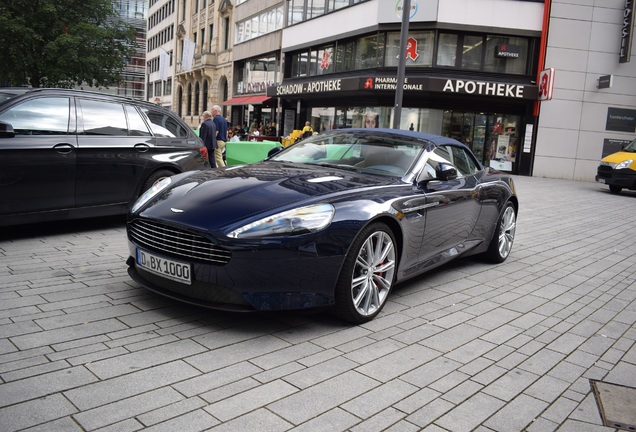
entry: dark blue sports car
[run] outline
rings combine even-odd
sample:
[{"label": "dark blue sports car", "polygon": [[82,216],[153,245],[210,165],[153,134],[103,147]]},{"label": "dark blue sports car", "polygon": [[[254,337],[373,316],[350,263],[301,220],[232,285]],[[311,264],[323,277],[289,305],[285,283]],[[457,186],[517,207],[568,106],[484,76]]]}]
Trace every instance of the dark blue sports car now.
[{"label": "dark blue sports car", "polygon": [[498,264],[509,256],[515,235],[518,201],[511,177],[481,165],[468,148],[454,139],[434,135],[387,129],[339,129],[316,135],[295,144],[258,163],[182,174],[167,178],[145,193],[131,209],[127,226],[130,254],[128,262],[130,276],[143,286],[174,299],[218,309],[268,311],[328,307],[344,320],[359,323],[373,319],[382,309],[394,285],[461,256],[480,254]]}]

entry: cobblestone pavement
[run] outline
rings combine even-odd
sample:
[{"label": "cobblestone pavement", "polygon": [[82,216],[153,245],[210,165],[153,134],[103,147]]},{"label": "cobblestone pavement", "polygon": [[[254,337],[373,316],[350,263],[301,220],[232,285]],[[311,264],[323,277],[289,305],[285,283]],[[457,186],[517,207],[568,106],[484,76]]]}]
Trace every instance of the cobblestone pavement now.
[{"label": "cobblestone pavement", "polygon": [[142,289],[127,276],[125,262],[127,251],[123,218],[117,218],[0,230],[0,430],[5,431],[260,431],[555,431],[606,431],[592,390],[591,379],[636,388],[636,238],[636,193],[610,194],[606,187],[592,183],[515,176],[521,203],[516,241],[510,258],[496,267],[470,257],[398,286],[379,318],[361,326],[349,326],[324,313],[263,315],[222,313],[179,304]]}]

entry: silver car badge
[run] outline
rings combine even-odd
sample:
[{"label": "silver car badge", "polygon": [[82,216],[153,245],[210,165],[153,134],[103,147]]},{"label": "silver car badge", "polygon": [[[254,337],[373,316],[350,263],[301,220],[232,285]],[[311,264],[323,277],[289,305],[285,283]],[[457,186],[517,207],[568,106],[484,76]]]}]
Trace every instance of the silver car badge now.
[{"label": "silver car badge", "polygon": [[176,208],[171,208],[171,211],[177,213],[183,213],[184,211],[184,210]]}]

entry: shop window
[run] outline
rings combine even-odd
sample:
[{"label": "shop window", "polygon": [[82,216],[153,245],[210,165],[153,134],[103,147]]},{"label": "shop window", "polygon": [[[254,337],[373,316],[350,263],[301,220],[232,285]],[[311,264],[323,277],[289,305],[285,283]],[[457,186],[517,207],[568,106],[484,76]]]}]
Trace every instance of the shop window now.
[{"label": "shop window", "polygon": [[481,69],[483,46],[483,36],[463,35],[463,44],[461,66],[462,69],[477,70]]},{"label": "shop window", "polygon": [[[423,66],[428,67],[432,66],[434,42],[434,34],[431,30],[426,32],[408,32],[409,42],[406,48],[406,66]],[[400,50],[401,36],[401,32],[391,32],[386,35],[386,51],[385,66],[398,66]]]},{"label": "shop window", "polygon": [[304,77],[308,75],[308,68],[309,54],[306,52],[302,52],[292,56],[292,64],[291,77]]},{"label": "shop window", "polygon": [[307,19],[317,17],[323,15],[325,12],[325,0],[308,0]]},{"label": "shop window", "polygon": [[314,76],[318,75],[322,75],[334,72],[333,50],[333,46],[328,46],[320,49],[311,51],[310,56],[310,75]]},{"label": "shop window", "polygon": [[330,11],[334,11],[345,7],[349,5],[349,0],[329,0],[329,7]]},{"label": "shop window", "polygon": [[437,62],[437,66],[442,66],[455,67],[456,65],[457,56],[458,34],[453,34],[443,33],[439,35],[438,47]]},{"label": "shop window", "polygon": [[287,25],[291,25],[299,23],[303,21],[304,9],[304,0],[292,0],[287,2],[288,6],[288,21]]},{"label": "shop window", "polygon": [[194,104],[194,113],[197,114],[199,113],[199,105],[200,91],[200,87],[198,82],[196,82],[195,85]]},{"label": "shop window", "polygon": [[350,71],[354,69],[354,61],[355,41],[348,41],[350,42],[338,43],[336,53],[336,72]]},{"label": "shop window", "polygon": [[484,71],[491,72],[523,75],[527,73],[527,66],[529,39],[525,38],[487,35],[486,40],[486,53],[484,67]]},{"label": "shop window", "polygon": [[[384,37],[381,38],[376,34],[357,39],[356,54],[355,65],[357,69],[361,69],[374,68],[380,66],[380,60],[383,56]],[[381,41],[382,49],[379,48],[380,44]]]}]

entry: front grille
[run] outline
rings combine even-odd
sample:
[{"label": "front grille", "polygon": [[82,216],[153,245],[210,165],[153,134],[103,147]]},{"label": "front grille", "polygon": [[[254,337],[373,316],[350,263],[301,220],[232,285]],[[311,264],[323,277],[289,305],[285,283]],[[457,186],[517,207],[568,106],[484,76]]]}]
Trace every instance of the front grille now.
[{"label": "front grille", "polygon": [[153,251],[162,252],[172,256],[177,256],[207,263],[222,264],[227,264],[231,258],[231,252],[214,244],[208,239],[203,236],[157,222],[141,219],[136,219],[129,225],[128,234],[131,240],[141,247]]},{"label": "front grille", "polygon": [[612,177],[612,172],[613,170],[611,166],[603,165],[599,165],[597,171],[597,175],[600,177],[608,178]]}]

